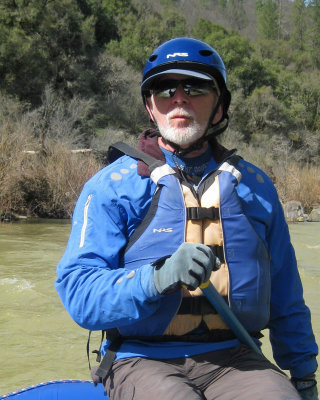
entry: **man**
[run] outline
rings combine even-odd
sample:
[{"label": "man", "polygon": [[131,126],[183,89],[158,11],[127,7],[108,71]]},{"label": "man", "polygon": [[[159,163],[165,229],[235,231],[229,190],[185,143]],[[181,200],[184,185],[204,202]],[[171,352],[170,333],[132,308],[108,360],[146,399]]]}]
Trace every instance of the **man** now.
[{"label": "man", "polygon": [[[116,160],[93,177],[85,186],[76,206],[71,234],[67,249],[58,267],[56,287],[67,310],[79,325],[90,330],[107,330],[107,340],[100,349],[105,356],[97,372],[111,400],[140,399],[184,399],[282,399],[317,398],[315,375],[317,348],[312,330],[309,311],[304,302],[294,252],[277,194],[269,178],[260,170],[218,144],[216,136],[226,129],[231,97],[226,85],[226,71],[220,55],[207,44],[191,38],[176,38],[161,45],[150,57],[145,68],[141,85],[144,104],[155,128],[145,131],[140,138],[139,152],[118,144],[109,155]],[[274,365],[239,341],[237,335],[204,297],[199,286],[210,280],[258,345],[261,330],[269,328],[275,359],[281,369],[290,370],[291,381]]]}]

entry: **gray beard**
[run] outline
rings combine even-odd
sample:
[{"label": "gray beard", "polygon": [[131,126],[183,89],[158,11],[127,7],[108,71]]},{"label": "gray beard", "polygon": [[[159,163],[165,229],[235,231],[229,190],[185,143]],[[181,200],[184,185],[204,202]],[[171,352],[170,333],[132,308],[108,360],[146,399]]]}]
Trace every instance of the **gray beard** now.
[{"label": "gray beard", "polygon": [[205,127],[203,127],[197,123],[193,122],[190,126],[184,128],[162,127],[158,127],[161,135],[166,141],[173,143],[179,146],[191,144],[198,140],[203,134]]}]

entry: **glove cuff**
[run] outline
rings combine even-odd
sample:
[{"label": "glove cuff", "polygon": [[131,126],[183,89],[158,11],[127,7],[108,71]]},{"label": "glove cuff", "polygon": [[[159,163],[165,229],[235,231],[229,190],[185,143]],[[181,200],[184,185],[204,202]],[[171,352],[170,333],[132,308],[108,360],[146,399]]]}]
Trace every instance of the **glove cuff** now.
[{"label": "glove cuff", "polygon": [[151,266],[155,268],[157,270],[161,268],[164,264],[167,259],[171,257],[170,255],[165,255],[167,256],[164,256],[159,259],[158,259],[151,263]]},{"label": "glove cuff", "polygon": [[302,378],[296,378],[292,377],[291,380],[297,391],[303,391],[311,388],[318,384],[315,378],[315,374],[311,374],[307,376]]}]

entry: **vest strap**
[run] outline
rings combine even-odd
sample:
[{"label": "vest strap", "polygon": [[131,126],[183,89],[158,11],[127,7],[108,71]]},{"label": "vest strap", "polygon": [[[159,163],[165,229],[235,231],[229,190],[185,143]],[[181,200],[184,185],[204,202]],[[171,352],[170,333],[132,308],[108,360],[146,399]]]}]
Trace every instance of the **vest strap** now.
[{"label": "vest strap", "polygon": [[[95,367],[91,367],[90,358],[89,356],[90,352],[89,345],[92,331],[89,331],[89,334],[87,344],[87,354],[90,373],[95,387],[98,383],[102,383],[109,373],[116,355],[116,353],[120,347],[123,341],[123,337],[122,337],[117,329],[111,329],[107,331],[102,329],[101,333],[101,341],[99,350],[92,351],[92,353],[96,353],[97,355],[96,361],[101,364]],[[111,340],[110,346],[108,348],[101,362],[101,347],[105,336],[108,336],[109,340]]]},{"label": "vest strap", "polygon": [[219,258],[219,259],[221,263],[225,263],[224,251],[223,246],[215,245],[211,245],[213,246],[207,246],[210,247],[214,255]]},{"label": "vest strap", "polygon": [[[211,342],[218,342],[235,339],[236,335],[229,329],[215,329],[201,334],[197,333],[189,333],[182,335],[173,335],[151,336],[143,336],[131,337],[127,336],[122,339],[127,340],[139,340],[152,343],[170,342],[174,341],[181,342],[200,342],[204,343]],[[251,337],[260,339],[263,335],[259,332],[250,333]]]},{"label": "vest strap", "polygon": [[[180,307],[177,313],[179,315],[200,315],[217,314],[217,312],[209,302],[205,296],[192,296],[190,297],[183,297],[182,300]],[[227,304],[228,304],[228,300],[227,296],[223,296],[223,297]]]},{"label": "vest strap", "polygon": [[150,173],[155,169],[164,165],[165,165],[165,162],[158,160],[150,155],[139,150],[123,142],[117,142],[110,146],[108,152],[108,162],[112,162],[121,156],[128,155],[133,158],[143,161],[149,168]]},{"label": "vest strap", "polygon": [[211,207],[212,208],[198,207],[187,207],[186,210],[186,215],[188,220],[202,220],[206,219],[213,220],[219,220],[220,216],[219,208]]},{"label": "vest strap", "polygon": [[116,354],[120,347],[124,339],[120,336],[114,339],[113,339],[111,343],[98,368],[95,373],[97,376],[101,378],[102,382],[103,382],[109,373],[116,355]]}]

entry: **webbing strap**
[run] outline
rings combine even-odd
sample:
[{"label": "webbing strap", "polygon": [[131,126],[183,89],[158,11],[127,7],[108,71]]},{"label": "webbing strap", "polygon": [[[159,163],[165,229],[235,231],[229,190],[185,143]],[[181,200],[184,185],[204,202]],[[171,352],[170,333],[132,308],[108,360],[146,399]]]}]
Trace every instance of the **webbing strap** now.
[{"label": "webbing strap", "polygon": [[[183,297],[181,303],[181,304],[177,312],[178,315],[200,315],[202,316],[212,314],[217,314],[217,312],[213,306],[208,301],[205,296],[193,296],[189,297]],[[228,298],[227,296],[223,296],[223,298],[226,302],[228,305]]]},{"label": "webbing strap", "polygon": [[219,259],[221,263],[225,263],[224,251],[223,246],[215,245],[211,245],[213,246],[207,246],[210,247],[214,255],[219,258]]},{"label": "webbing strap", "polygon": [[220,216],[219,209],[214,207],[209,208],[201,207],[187,207],[186,211],[187,219],[190,220],[201,220],[205,219],[214,220],[218,220]]},{"label": "webbing strap", "polygon": [[111,368],[117,352],[121,345],[124,339],[120,336],[113,339],[98,368],[96,372],[96,375],[102,379],[102,382],[107,376]]},{"label": "webbing strap", "polygon": [[164,162],[153,157],[123,142],[117,142],[109,147],[108,158],[110,162],[116,159],[120,156],[124,154],[136,159],[143,161],[149,168],[150,173],[156,168],[164,165]]},{"label": "webbing strap", "polygon": [[[92,331],[89,331],[87,343],[86,349],[87,353],[88,363],[89,366],[89,370],[91,370],[90,355],[90,343],[91,335]],[[96,361],[99,362],[100,362],[101,358],[101,355],[100,350],[94,350],[91,352],[97,354]],[[103,330],[101,332],[101,336],[100,349],[103,342],[106,332],[107,331]]]},{"label": "webbing strap", "polygon": [[91,370],[90,355],[90,344],[91,332],[93,331],[89,331],[87,343],[86,349],[87,351],[87,356],[88,360],[89,370]]}]

